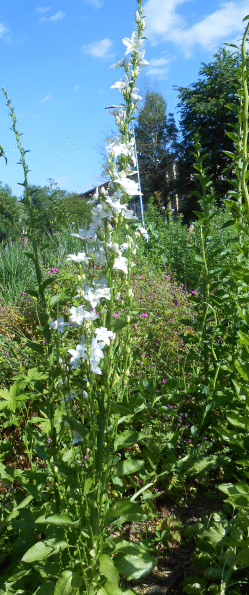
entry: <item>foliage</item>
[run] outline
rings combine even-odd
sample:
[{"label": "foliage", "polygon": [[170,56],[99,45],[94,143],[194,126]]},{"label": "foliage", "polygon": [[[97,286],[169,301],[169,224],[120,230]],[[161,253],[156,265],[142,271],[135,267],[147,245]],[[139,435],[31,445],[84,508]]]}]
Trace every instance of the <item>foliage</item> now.
[{"label": "foliage", "polygon": [[222,48],[214,56],[214,60],[208,64],[203,64],[199,72],[200,78],[197,83],[193,83],[188,87],[176,87],[180,101],[179,105],[181,116],[180,125],[182,136],[182,141],[178,148],[179,161],[178,166],[179,173],[178,180],[178,192],[185,197],[181,207],[186,222],[193,220],[193,211],[198,210],[198,205],[193,193],[197,189],[196,182],[190,173],[193,169],[194,158],[192,153],[194,148],[194,134],[198,134],[203,151],[207,154],[207,165],[219,205],[229,190],[229,183],[225,178],[233,176],[231,159],[226,156],[224,151],[233,151],[233,143],[226,133],[230,131],[230,124],[236,124],[236,114],[229,109],[227,104],[239,104],[236,88],[237,70],[239,63],[239,55]]},{"label": "foliage", "polygon": [[1,183],[0,194],[0,243],[4,242],[8,239],[13,240],[21,236],[21,226],[20,224],[21,212],[20,206],[16,197],[12,196],[11,189],[7,185],[3,186]]},{"label": "foliage", "polygon": [[163,204],[167,205],[169,191],[172,190],[172,183],[167,181],[167,174],[172,166],[172,162],[175,158],[175,154],[177,135],[177,130],[172,112],[166,115],[166,103],[161,94],[155,92],[147,91],[143,106],[140,110],[137,120],[137,125],[135,128],[140,175],[142,190],[146,202],[150,195],[158,191],[161,195]]}]

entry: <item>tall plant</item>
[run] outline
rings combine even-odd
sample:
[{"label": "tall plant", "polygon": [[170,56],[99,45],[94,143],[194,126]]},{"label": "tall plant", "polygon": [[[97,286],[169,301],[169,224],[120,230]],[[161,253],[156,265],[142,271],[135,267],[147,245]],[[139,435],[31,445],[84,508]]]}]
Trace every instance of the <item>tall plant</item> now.
[{"label": "tall plant", "polygon": [[[31,547],[22,552],[22,563],[18,562],[11,577],[4,584],[5,593],[10,588],[17,589],[22,579],[28,594],[31,577],[34,582],[32,593],[55,595],[63,594],[112,595],[131,594],[130,590],[122,590],[119,586],[119,572],[129,579],[141,577],[152,569],[156,562],[145,546],[128,542],[114,533],[124,522],[145,520],[136,498],[146,487],[132,497],[121,497],[124,492],[122,477],[139,471],[145,463],[128,453],[133,444],[145,439],[145,434],[129,430],[129,423],[142,405],[137,401],[132,401],[129,392],[129,377],[131,360],[130,331],[132,312],[132,291],[130,284],[133,254],[136,250],[135,235],[148,236],[146,230],[138,225],[134,235],[128,224],[136,220],[127,205],[131,197],[139,194],[138,185],[129,177],[135,166],[134,139],[129,125],[134,116],[139,95],[135,83],[141,67],[148,63],[144,60],[143,39],[144,22],[142,0],[137,0],[138,7],[135,14],[137,29],[130,38],[122,39],[126,49],[125,57],[112,67],[125,67],[125,77],[111,85],[123,95],[123,104],[113,113],[120,135],[107,147],[110,178],[109,190],[97,189],[92,198],[92,221],[88,230],[81,230],[75,235],[82,240],[83,250],[77,254],[70,254],[67,259],[77,266],[77,292],[69,308],[70,314],[67,323],[62,316],[51,320],[62,296],[48,296],[47,287],[52,281],[43,279],[39,256],[39,240],[36,233],[25,153],[16,126],[16,119],[11,103],[5,90],[24,172],[25,203],[29,218],[30,249],[26,253],[34,262],[38,285],[37,291],[29,292],[40,302],[42,311],[39,328],[43,336],[43,344],[29,343],[39,356],[38,367],[35,371],[38,391],[36,405],[41,414],[26,419],[24,437],[30,468],[24,472],[16,471],[15,480],[28,495],[15,512],[21,529],[24,518],[28,519],[31,537]],[[0,395],[7,407],[11,396],[19,394],[27,384],[27,379],[21,377],[9,391],[2,391]],[[123,291],[123,317],[115,321],[115,303]],[[2,468],[2,478],[10,485],[13,480],[8,470]],[[33,498],[37,501],[30,514],[23,511]],[[3,529],[8,528],[14,518],[12,513],[4,521]],[[120,235],[121,225],[125,231],[125,241],[121,245]],[[112,490],[120,497],[113,503]]]}]

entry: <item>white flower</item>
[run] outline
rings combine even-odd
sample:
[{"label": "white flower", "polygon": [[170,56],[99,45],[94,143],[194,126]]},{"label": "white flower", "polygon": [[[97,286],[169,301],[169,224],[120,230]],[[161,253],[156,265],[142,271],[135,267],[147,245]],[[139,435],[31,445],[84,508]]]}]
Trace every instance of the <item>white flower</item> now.
[{"label": "white flower", "polygon": [[74,233],[71,234],[71,235],[79,238],[84,240],[93,239],[97,238],[96,232],[92,225],[90,224],[89,230],[86,230],[80,229],[78,234]]},{"label": "white flower", "polygon": [[120,201],[121,200],[117,200],[113,201],[109,196],[106,200],[106,201],[111,207],[111,208],[119,214],[124,212],[127,210],[127,206],[125,204],[121,204]]},{"label": "white flower", "polygon": [[103,341],[105,345],[110,345],[110,338],[115,339],[116,335],[112,331],[108,331],[105,327],[100,327],[95,330],[95,332],[97,341]]},{"label": "white flower", "polygon": [[76,346],[76,349],[69,349],[68,352],[71,356],[70,363],[72,365],[72,369],[76,369],[76,368],[80,367],[81,362],[81,358],[85,358],[86,355],[87,357],[87,351],[86,347],[84,343],[81,343]]},{"label": "white flower", "polygon": [[110,288],[106,287],[101,287],[103,288],[97,288],[96,293],[96,295],[100,301],[101,298],[104,298],[110,300],[111,296]]},{"label": "white flower", "polygon": [[130,83],[129,79],[127,75],[125,75],[125,78],[115,82],[111,87],[111,88],[115,88],[121,92],[130,92]]},{"label": "white flower", "polygon": [[99,197],[99,191],[97,186],[94,195],[93,193],[92,200],[91,198],[88,202],[87,200],[87,204],[94,204],[98,201]]},{"label": "white flower", "polygon": [[139,226],[139,227],[136,228],[139,233],[144,236],[144,237],[148,242],[149,238],[149,235],[147,231],[144,227]]},{"label": "white flower", "polygon": [[137,217],[132,210],[127,210],[124,214],[123,212],[123,217],[126,219],[137,219]]},{"label": "white flower", "polygon": [[126,59],[124,58],[118,61],[118,62],[113,64],[109,67],[114,68],[115,68],[115,69],[120,67],[124,67],[126,63]]},{"label": "white flower", "polygon": [[60,317],[58,320],[54,321],[52,321],[49,323],[50,329],[57,330],[61,333],[64,331],[64,327],[66,326],[70,326],[70,323],[68,323],[64,322],[64,317]]},{"label": "white flower", "polygon": [[145,66],[150,64],[149,63],[149,62],[144,59],[145,51],[146,50],[143,50],[138,53],[139,67]]},{"label": "white flower", "polygon": [[75,324],[79,326],[83,324],[82,323],[84,319],[89,320],[94,320],[98,318],[98,314],[93,310],[92,312],[88,312],[87,310],[83,310],[83,306],[82,305],[78,307],[71,307],[70,310],[71,315],[69,319],[72,324]]},{"label": "white flower", "polygon": [[133,180],[129,179],[126,175],[124,171],[123,171],[119,173],[118,172],[117,177],[114,181],[119,184],[123,187],[125,192],[131,196],[136,196],[143,193],[139,192],[138,183]]},{"label": "white flower", "polygon": [[88,301],[90,301],[92,308],[95,308],[99,303],[101,298],[110,299],[110,289],[106,287],[102,287],[104,288],[97,288],[94,292],[93,288],[89,288],[87,292],[84,293],[84,298]]},{"label": "white flower", "polygon": [[82,436],[76,431],[74,429],[73,434],[73,441],[72,439],[73,445],[74,445],[79,442],[82,442],[83,440]]},{"label": "white flower", "polygon": [[130,52],[136,51],[137,53],[139,50],[139,49],[143,44],[143,39],[139,39],[137,31],[133,32],[131,38],[126,38],[122,39],[122,41],[127,47],[125,54],[126,55]]},{"label": "white flower", "polygon": [[68,255],[67,259],[65,260],[70,261],[70,260],[73,261],[81,263],[79,262],[84,262],[88,263],[89,259],[86,254],[85,252],[80,252],[76,255],[72,254]]},{"label": "white flower", "polygon": [[113,265],[113,269],[121,270],[126,274],[128,274],[127,259],[124,257],[120,255],[116,258]]},{"label": "white flower", "polygon": [[128,294],[130,297],[133,297],[134,294],[132,288],[130,288]]}]

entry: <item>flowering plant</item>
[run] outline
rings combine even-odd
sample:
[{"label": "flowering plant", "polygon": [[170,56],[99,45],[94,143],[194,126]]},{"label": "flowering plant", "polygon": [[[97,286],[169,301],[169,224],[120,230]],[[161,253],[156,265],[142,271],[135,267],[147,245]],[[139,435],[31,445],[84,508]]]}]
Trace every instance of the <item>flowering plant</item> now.
[{"label": "flowering plant", "polygon": [[[29,215],[30,228],[28,232],[30,238],[28,256],[34,261],[39,289],[31,294],[40,301],[43,312],[39,329],[43,335],[43,345],[29,344],[40,356],[39,368],[46,380],[39,403],[41,416],[30,418],[32,432],[26,435],[26,444],[31,468],[22,474],[20,482],[28,494],[23,507],[34,497],[39,503],[39,514],[36,509],[31,521],[35,533],[42,530],[43,539],[34,541],[22,557],[26,570],[41,577],[36,593],[104,595],[132,594],[130,590],[123,591],[119,586],[119,572],[129,579],[138,578],[151,571],[156,563],[145,546],[129,542],[112,534],[125,522],[146,520],[135,498],[146,488],[142,488],[131,497],[125,497],[122,476],[137,473],[144,466],[144,461],[128,457],[126,449],[145,438],[142,433],[124,429],[143,405],[138,402],[132,402],[129,391],[129,378],[131,361],[130,330],[132,311],[132,292],[130,282],[133,256],[136,252],[135,238],[140,235],[148,239],[147,231],[139,225],[134,235],[128,224],[136,219],[128,204],[131,197],[139,195],[138,184],[130,176],[135,173],[136,163],[133,134],[128,126],[134,116],[139,95],[135,83],[141,68],[146,64],[142,47],[144,26],[142,0],[137,0],[138,6],[135,15],[137,29],[130,38],[122,39],[126,48],[125,57],[112,68],[125,67],[125,77],[111,86],[122,93],[124,103],[113,112],[120,134],[107,148],[110,178],[108,190],[98,188],[90,201],[92,208],[92,221],[88,230],[81,229],[74,235],[82,240],[83,248],[78,254],[70,254],[67,260],[74,263],[77,270],[78,287],[69,311],[68,322],[61,315],[52,320],[51,313],[62,299],[62,295],[47,297],[46,290],[51,278],[43,280],[39,262],[39,243],[36,235],[24,150],[21,145],[13,108],[5,91],[24,170],[25,205]],[[115,308],[121,290],[124,291],[123,317],[116,319]],[[125,230],[125,243],[120,241],[121,225]],[[111,494],[114,487],[118,498],[114,504]],[[126,453],[121,460],[119,452],[120,448]],[[5,481],[10,480],[5,472]]]}]

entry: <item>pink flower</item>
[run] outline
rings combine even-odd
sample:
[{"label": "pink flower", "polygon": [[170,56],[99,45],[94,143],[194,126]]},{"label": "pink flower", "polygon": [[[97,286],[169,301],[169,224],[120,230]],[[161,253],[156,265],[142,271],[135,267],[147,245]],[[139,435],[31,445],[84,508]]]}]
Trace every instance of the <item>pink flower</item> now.
[{"label": "pink flower", "polygon": [[139,275],[139,279],[143,279],[143,275]]},{"label": "pink flower", "polygon": [[148,314],[142,313],[140,316],[140,317],[147,318],[148,318]]}]

